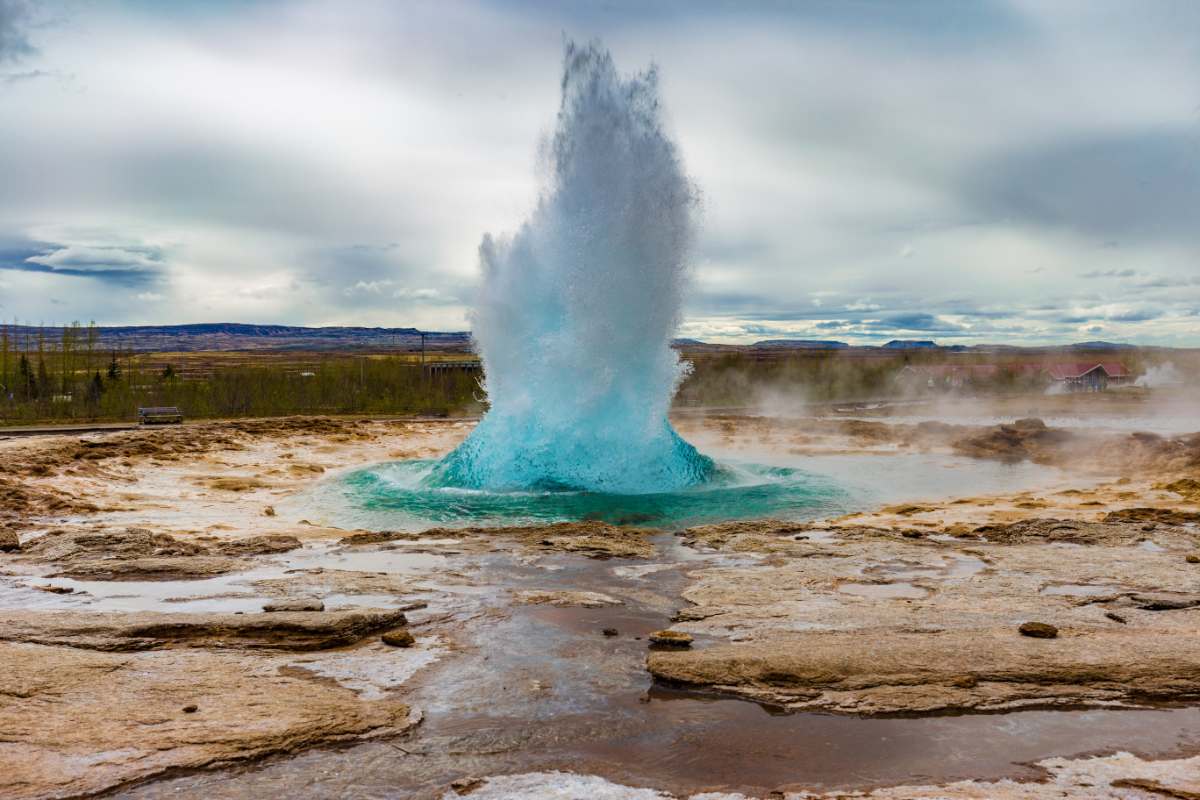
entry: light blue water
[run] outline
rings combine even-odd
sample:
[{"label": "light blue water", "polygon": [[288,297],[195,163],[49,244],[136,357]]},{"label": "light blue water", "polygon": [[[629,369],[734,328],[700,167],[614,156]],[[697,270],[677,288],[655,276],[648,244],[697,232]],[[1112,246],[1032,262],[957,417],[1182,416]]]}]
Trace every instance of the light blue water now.
[{"label": "light blue water", "polygon": [[326,508],[339,510],[338,517],[357,526],[375,529],[427,527],[431,524],[449,525],[508,525],[594,519],[619,524],[671,527],[727,520],[768,517],[806,519],[841,513],[861,502],[834,480],[797,469],[743,464],[722,464],[705,483],[673,491],[623,494],[546,487],[531,490],[491,491],[434,485],[438,461],[418,460],[383,464],[352,472],[327,488]]},{"label": "light blue water", "polygon": [[[625,79],[618,74],[609,53],[598,45],[566,45],[561,104],[554,133],[542,150],[544,185],[530,218],[510,237],[485,236],[480,248],[481,284],[471,318],[476,347],[484,364],[490,410],[465,442],[426,475],[426,486],[493,491],[575,489],[608,495],[666,495],[717,480],[711,491],[722,491],[713,462],[679,437],[667,420],[670,399],[685,370],[669,344],[678,327],[695,228],[697,192],[685,173],[676,148],[661,127],[657,75],[653,68]],[[553,492],[545,504],[556,508],[581,502],[568,493]],[[463,508],[504,507],[506,500],[463,499]],[[657,501],[623,501],[639,508]]]}]

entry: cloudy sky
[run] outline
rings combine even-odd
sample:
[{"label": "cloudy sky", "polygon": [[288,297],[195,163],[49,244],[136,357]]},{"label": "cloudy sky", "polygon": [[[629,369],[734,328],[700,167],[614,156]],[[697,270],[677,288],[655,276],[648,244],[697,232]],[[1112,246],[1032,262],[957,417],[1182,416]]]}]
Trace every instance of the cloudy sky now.
[{"label": "cloudy sky", "polygon": [[867,343],[894,338],[1033,343],[1100,339],[1200,346],[1200,4],[1191,0],[999,0],[724,2],[434,2],[65,1],[0,0],[0,319],[48,323],[77,320],[112,324],[222,321],[466,328],[482,233],[513,230],[536,199],[536,147],[554,122],[564,36],[602,39],[626,72],[657,62],[669,126],[703,195],[703,228],[683,334],[716,342],[804,336]]}]

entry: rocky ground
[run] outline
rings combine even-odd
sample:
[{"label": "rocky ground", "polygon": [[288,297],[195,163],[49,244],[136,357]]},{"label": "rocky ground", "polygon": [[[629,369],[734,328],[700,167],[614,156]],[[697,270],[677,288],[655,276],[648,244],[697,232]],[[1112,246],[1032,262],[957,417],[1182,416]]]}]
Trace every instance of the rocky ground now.
[{"label": "rocky ground", "polygon": [[[704,449],[802,456],[836,454],[884,459],[906,452],[1061,467],[1054,484],[958,497],[936,491],[838,518],[807,522],[736,522],[665,531],[588,522],[529,527],[376,531],[314,524],[296,512],[296,498],[354,466],[445,453],[470,430],[470,422],[405,422],[314,418],[202,423],[172,429],[0,441],[0,797],[73,798],[121,788],[154,797],[155,779],[270,759],[280,771],[299,753],[361,742],[420,743],[430,720],[471,704],[553,709],[587,687],[643,686],[752,700],[786,712],[815,711],[855,717],[1010,712],[1033,708],[1127,708],[1192,703],[1200,691],[1200,436],[1052,428],[1033,418],[1002,425],[690,415],[678,427]],[[831,795],[797,781],[722,780],[720,791],[761,785],[749,796],[917,798],[1200,797],[1197,731],[1163,751],[1082,753],[1065,743],[1016,781],[992,773],[855,790],[852,775]],[[590,750],[597,777],[546,773],[534,745],[500,764],[509,775],[449,784],[459,766],[432,768],[422,796],[639,798],[695,794],[685,775],[631,789]],[[571,633],[532,661],[500,657],[518,644],[494,637],[516,618]],[[655,627],[677,632],[681,641],[645,648]],[[511,680],[480,681],[478,669],[514,670]]]}]

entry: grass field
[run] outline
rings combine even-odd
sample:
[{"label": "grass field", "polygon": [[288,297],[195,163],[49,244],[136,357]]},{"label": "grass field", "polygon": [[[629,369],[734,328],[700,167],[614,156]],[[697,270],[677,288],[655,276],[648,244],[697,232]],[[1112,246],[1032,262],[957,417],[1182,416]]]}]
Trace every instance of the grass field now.
[{"label": "grass field", "polygon": [[[188,418],[262,417],[295,414],[458,415],[479,413],[486,404],[478,369],[438,368],[438,364],[478,363],[475,355],[462,348],[428,350],[394,349],[317,350],[273,349],[155,352],[101,350],[90,328],[58,328],[58,339],[44,336],[12,338],[0,327],[0,426],[50,422],[132,421],[141,406],[178,406]],[[677,408],[741,407],[758,405],[868,401],[941,393],[995,397],[1044,393],[1048,385],[1037,367],[1053,361],[1119,361],[1134,375],[1169,364],[1174,376],[1195,384],[1200,376],[1200,350],[1033,351],[973,352],[888,350],[879,348],[814,350],[713,347],[683,347],[681,354],[689,370],[675,397]],[[905,366],[993,366],[993,373],[963,386],[929,386],[922,382],[905,381]]]}]

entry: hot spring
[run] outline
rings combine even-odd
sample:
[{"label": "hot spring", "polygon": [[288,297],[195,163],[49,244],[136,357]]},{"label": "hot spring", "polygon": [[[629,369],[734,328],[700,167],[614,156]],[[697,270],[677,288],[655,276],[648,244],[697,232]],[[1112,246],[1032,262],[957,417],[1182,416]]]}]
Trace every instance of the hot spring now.
[{"label": "hot spring", "polygon": [[471,320],[475,344],[484,368],[489,409],[469,437],[443,460],[386,464],[354,473],[345,482],[347,494],[359,506],[447,524],[456,520],[563,520],[595,518],[619,522],[679,522],[829,510],[839,491],[829,482],[794,469],[716,463],[682,438],[667,419],[673,393],[687,370],[670,344],[678,328],[697,224],[698,191],[685,172],[678,149],[663,129],[655,68],[625,78],[619,75],[609,53],[596,45],[567,46],[556,127],[540,153],[545,178],[534,210],[514,234],[484,237],[480,248],[481,284]]}]

